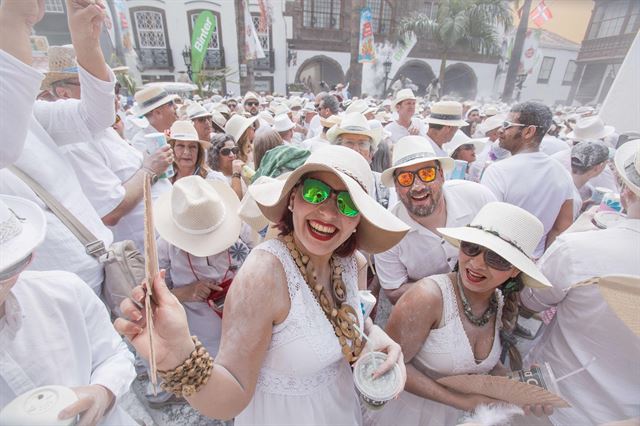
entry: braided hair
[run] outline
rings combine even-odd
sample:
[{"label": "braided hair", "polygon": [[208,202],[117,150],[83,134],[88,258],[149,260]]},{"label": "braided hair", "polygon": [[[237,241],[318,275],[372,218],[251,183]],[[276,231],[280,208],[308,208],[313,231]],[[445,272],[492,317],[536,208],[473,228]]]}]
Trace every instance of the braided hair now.
[{"label": "braided hair", "polygon": [[508,353],[511,370],[522,370],[522,357],[516,345],[517,342],[514,333],[516,327],[519,314],[519,306],[517,296],[520,291],[524,288],[524,284],[521,278],[522,272],[515,277],[511,278],[500,286],[499,288],[503,295],[504,300],[504,304],[502,313],[500,335],[502,346],[501,361],[504,362]]}]

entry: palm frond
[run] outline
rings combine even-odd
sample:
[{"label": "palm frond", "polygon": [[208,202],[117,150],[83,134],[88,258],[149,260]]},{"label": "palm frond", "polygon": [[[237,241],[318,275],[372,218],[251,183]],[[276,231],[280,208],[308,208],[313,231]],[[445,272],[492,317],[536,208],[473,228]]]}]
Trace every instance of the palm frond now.
[{"label": "palm frond", "polygon": [[417,37],[429,37],[438,32],[439,23],[435,20],[433,20],[425,14],[417,14],[419,15],[405,17],[399,21],[397,32],[400,39],[403,39],[407,36],[413,34]]}]

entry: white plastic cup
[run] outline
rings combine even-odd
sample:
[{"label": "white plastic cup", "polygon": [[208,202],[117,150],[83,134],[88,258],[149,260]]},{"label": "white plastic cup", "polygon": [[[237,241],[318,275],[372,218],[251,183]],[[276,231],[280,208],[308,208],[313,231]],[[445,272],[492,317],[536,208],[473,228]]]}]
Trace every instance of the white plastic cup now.
[{"label": "white plastic cup", "polygon": [[370,315],[377,301],[376,297],[368,290],[360,290],[359,292],[361,309],[363,314],[363,320],[366,320]]},{"label": "white plastic cup", "polygon": [[394,398],[402,391],[403,385],[402,374],[400,368],[396,363],[392,369],[380,377],[373,379],[372,375],[377,369],[386,359],[387,355],[381,352],[369,352],[364,355],[355,363],[354,370],[354,384],[363,402],[371,409],[376,410],[381,408],[390,400]]},{"label": "white plastic cup", "polygon": [[[145,140],[146,150],[149,155],[153,154],[159,149],[163,146],[167,144],[167,140],[164,133],[156,132],[145,135]],[[161,175],[157,177],[161,178],[169,178],[174,176],[174,172],[173,165],[170,164],[166,171]]]}]

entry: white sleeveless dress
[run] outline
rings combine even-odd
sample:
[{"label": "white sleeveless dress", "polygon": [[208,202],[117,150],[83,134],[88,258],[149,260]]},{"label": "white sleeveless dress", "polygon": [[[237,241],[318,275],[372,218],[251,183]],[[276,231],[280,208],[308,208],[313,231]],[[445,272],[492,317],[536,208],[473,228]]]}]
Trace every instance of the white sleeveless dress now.
[{"label": "white sleeveless dress", "polygon": [[[431,330],[429,336],[412,362],[415,367],[434,380],[446,376],[465,374],[485,374],[493,369],[499,360],[501,349],[499,334],[503,304],[503,298],[500,291],[496,290],[498,305],[493,343],[489,356],[477,364],[472,349],[459,316],[458,306],[452,283],[447,274],[428,277],[439,285],[443,298],[443,313],[440,328]],[[457,420],[464,412],[453,407],[403,391],[398,398],[389,402],[379,411],[366,410],[365,415],[365,424],[384,426],[390,425],[451,426],[458,424]]]},{"label": "white sleeveless dress", "polygon": [[[255,393],[249,405],[235,419],[235,426],[251,425],[362,425],[362,420],[358,397],[354,388],[352,370],[342,354],[341,347],[331,325],[301,274],[285,245],[274,238],[259,245],[255,249],[264,250],[276,256],[283,266],[286,275],[291,303],[289,314],[283,322],[273,327],[272,336],[258,379]],[[343,278],[347,293],[347,303],[357,311],[359,324],[362,328],[362,318],[357,283],[357,270],[355,256],[338,258],[343,270]]]}]

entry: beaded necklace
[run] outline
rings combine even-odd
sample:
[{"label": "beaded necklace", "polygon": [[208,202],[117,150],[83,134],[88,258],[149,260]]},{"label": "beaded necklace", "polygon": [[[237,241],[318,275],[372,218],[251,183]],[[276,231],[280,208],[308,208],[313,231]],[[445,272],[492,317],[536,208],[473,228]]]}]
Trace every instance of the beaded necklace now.
[{"label": "beaded necklace", "polygon": [[310,288],[328,320],[331,324],[342,348],[343,357],[350,363],[356,362],[363,348],[363,340],[356,328],[357,314],[353,307],[346,303],[346,291],[342,276],[343,271],[332,255],[330,262],[330,266],[333,271],[332,276],[332,295],[327,295],[323,285],[317,283],[314,269],[309,257],[300,253],[291,234],[283,238],[286,245],[298,267],[303,278]]},{"label": "beaded necklace", "polygon": [[474,325],[480,327],[486,325],[492,316],[496,314],[498,306],[498,304],[495,292],[493,294],[489,302],[489,306],[479,318],[475,316],[472,311],[471,306],[466,297],[461,281],[460,273],[458,270],[456,282],[460,295],[463,306],[463,311],[468,320]]}]

